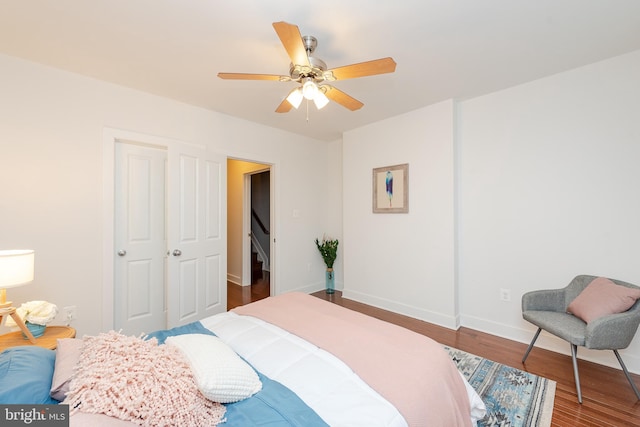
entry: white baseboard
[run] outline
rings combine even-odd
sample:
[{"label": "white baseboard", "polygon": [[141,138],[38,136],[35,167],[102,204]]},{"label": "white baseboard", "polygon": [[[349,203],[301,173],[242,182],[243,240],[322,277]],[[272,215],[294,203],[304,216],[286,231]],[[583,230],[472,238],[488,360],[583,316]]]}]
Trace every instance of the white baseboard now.
[{"label": "white baseboard", "polygon": [[359,292],[344,290],[343,297],[386,310],[411,317],[451,329],[456,330],[460,327],[460,320],[459,316],[453,316],[442,313],[432,311],[386,299]]},{"label": "white baseboard", "polygon": [[[324,283],[315,283],[317,284],[313,284],[300,287],[293,289],[288,290],[285,292],[300,292],[304,293],[309,294],[320,291],[325,289],[325,287]],[[340,289],[336,286],[336,290],[340,290]]]},{"label": "white baseboard", "polygon": [[[471,316],[466,316],[462,315],[462,326],[500,337],[523,343],[528,345],[533,337],[537,329],[534,325],[527,329],[515,327]],[[578,359],[581,359],[622,370],[613,352],[608,350],[593,350],[582,347],[578,347]],[[536,342],[532,352],[535,352],[535,348],[540,348],[556,352],[570,357],[570,344],[567,342],[553,335],[543,331]],[[630,351],[620,350],[619,352],[628,370],[633,373],[640,374],[640,355],[635,355]]]},{"label": "white baseboard", "polygon": [[227,273],[227,281],[228,281],[234,284],[242,286],[241,283],[241,279],[239,276]]}]

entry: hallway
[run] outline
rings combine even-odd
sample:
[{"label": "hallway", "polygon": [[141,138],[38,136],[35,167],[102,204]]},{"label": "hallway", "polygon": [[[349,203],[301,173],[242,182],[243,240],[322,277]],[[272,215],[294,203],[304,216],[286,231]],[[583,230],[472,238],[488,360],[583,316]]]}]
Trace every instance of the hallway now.
[{"label": "hallway", "polygon": [[270,287],[269,272],[263,270],[263,278],[257,280],[256,282],[249,286],[241,286],[229,281],[227,283],[227,310],[259,300],[268,297],[270,294]]}]

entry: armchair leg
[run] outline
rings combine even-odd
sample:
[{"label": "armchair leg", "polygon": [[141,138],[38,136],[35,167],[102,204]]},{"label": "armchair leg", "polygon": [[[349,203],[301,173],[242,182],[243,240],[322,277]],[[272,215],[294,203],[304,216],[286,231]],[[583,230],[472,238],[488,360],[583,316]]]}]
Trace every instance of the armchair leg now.
[{"label": "armchair leg", "polygon": [[533,338],[529,346],[526,351],[522,360],[522,363],[526,363],[525,362],[529,354],[542,330],[542,328],[538,328],[538,329]]},{"label": "armchair leg", "polygon": [[617,358],[619,363],[621,366],[625,375],[631,386],[638,400],[640,400],[640,393],[628,371],[618,351],[614,349],[613,351]]},{"label": "armchair leg", "polygon": [[576,386],[578,401],[581,405],[583,403],[582,400],[581,390],[579,376],[577,361],[577,346],[573,344],[571,344],[571,352],[573,365],[574,375]]}]

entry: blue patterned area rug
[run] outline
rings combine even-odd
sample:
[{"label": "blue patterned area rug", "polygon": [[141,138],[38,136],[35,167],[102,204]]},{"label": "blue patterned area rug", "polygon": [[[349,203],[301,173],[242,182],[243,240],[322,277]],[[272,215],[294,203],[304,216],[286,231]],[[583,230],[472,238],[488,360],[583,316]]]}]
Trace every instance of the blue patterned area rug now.
[{"label": "blue patterned area rug", "polygon": [[487,408],[487,415],[478,423],[478,427],[489,426],[511,427],[526,426],[546,427],[550,426],[556,387],[556,382],[542,377],[477,356],[448,346],[444,346],[463,375],[480,396]]}]

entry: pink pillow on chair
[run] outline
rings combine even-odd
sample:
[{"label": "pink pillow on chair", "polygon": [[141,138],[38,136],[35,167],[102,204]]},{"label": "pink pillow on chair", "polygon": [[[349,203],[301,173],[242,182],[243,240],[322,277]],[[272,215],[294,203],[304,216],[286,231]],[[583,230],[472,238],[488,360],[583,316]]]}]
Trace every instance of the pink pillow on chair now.
[{"label": "pink pillow on chair", "polygon": [[591,282],[568,306],[567,311],[568,312],[588,323],[601,317],[626,311],[640,298],[640,289],[631,288],[615,284],[614,282],[609,279],[602,277],[598,277]]}]

